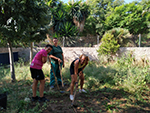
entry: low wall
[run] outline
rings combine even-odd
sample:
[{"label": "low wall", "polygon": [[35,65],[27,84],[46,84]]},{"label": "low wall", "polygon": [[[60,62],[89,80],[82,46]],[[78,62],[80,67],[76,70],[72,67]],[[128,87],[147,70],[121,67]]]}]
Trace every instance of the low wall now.
[{"label": "low wall", "polygon": [[149,60],[150,62],[150,47],[121,47],[118,52],[119,57],[120,56],[123,55],[127,56],[128,53],[132,54],[133,57],[137,60],[146,59],[144,60]]},{"label": "low wall", "polygon": [[[76,58],[77,58],[83,53],[89,56],[90,60],[96,60],[98,59],[98,55],[97,51],[98,47],[62,47],[64,55],[66,61],[71,61],[75,59]],[[121,47],[117,53],[118,56],[125,55],[129,54],[127,53],[132,53],[132,54],[135,58],[136,59],[138,60],[142,58],[146,59],[150,61],[150,48],[148,47]],[[26,61],[28,61],[30,57],[30,48],[13,48],[13,52],[18,52],[18,54],[19,58],[23,58]],[[6,48],[0,48],[0,53],[7,53],[8,51],[8,49]],[[35,55],[38,51],[42,49],[43,48],[34,48],[33,51],[33,55]]]}]

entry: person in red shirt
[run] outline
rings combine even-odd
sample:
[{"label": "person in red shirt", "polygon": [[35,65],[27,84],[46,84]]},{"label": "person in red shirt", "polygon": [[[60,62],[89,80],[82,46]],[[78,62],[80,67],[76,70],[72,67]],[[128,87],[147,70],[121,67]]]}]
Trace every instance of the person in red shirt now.
[{"label": "person in red shirt", "polygon": [[[42,68],[43,64],[46,63],[47,59],[47,55],[50,51],[51,53],[52,47],[52,45],[48,44],[45,46],[45,49],[40,50],[35,56],[31,63],[30,68],[31,76],[33,79],[33,83],[32,88],[33,94],[32,101],[36,101],[39,100],[39,102],[49,101],[49,100],[45,98],[43,94],[44,90],[45,81],[45,77],[43,73]],[[36,96],[36,92],[38,81],[40,81],[39,91],[40,93],[40,97]]]}]

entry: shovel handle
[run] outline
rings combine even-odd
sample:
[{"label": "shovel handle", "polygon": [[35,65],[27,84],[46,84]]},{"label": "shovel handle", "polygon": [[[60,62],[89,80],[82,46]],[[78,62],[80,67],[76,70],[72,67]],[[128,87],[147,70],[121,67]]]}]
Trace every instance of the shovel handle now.
[{"label": "shovel handle", "polygon": [[64,87],[62,75],[61,69],[60,62],[58,62],[59,64],[60,75],[61,75],[62,87]]},{"label": "shovel handle", "polygon": [[[75,99],[77,88],[78,87],[75,87],[74,98],[72,101],[72,106],[73,104]],[[79,81],[79,76],[77,81],[78,83]]]},{"label": "shovel handle", "polygon": [[55,73],[53,67],[51,63],[51,60],[48,56],[49,60],[50,63],[51,67],[51,68],[53,72],[54,78],[55,76],[55,81],[57,85],[58,91],[60,89],[57,82],[57,77],[56,79]]}]

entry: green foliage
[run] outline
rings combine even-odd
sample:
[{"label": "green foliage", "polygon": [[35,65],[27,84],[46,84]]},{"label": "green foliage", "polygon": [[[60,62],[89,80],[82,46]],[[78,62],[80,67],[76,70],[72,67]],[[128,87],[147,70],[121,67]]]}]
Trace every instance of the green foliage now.
[{"label": "green foliage", "polygon": [[99,49],[97,51],[99,55],[102,54],[108,55],[112,55],[116,53],[118,50],[120,46],[118,43],[118,42],[114,36],[113,34],[109,33],[105,33],[102,39],[102,43],[99,47]]},{"label": "green foliage", "polygon": [[60,1],[56,0],[52,0],[46,3],[53,9],[51,9],[52,13],[51,27],[52,25],[54,32],[55,36],[61,39],[60,40],[66,39],[65,40],[66,44],[65,45],[69,46],[75,43],[77,39],[76,34],[77,36],[78,32],[77,27],[76,28],[74,21],[73,23],[73,18],[74,18],[78,21],[80,22],[85,20],[88,17],[89,13],[88,5],[85,5],[87,4],[81,1],[78,1],[73,4],[70,1],[68,4],[64,4]]},{"label": "green foliage", "polygon": [[[108,63],[105,65],[101,64],[102,60],[96,62],[90,61],[84,70],[85,79],[84,88],[87,88],[88,92],[87,94],[82,94],[78,97],[76,102],[80,105],[80,107],[84,108],[89,110],[85,112],[102,112],[107,110],[111,111],[125,110],[131,107],[129,106],[121,106],[124,105],[131,105],[137,108],[141,107],[147,108],[149,101],[149,89],[146,84],[150,82],[147,78],[150,78],[150,71],[148,65],[143,66],[139,63],[134,64],[133,59],[129,53],[129,56],[120,58],[112,63]],[[65,110],[73,109],[66,106],[68,99],[69,91],[65,94],[61,94],[57,89],[53,91],[51,90],[48,91],[49,87],[48,86],[48,81],[46,86],[45,84],[45,89],[44,94],[50,98],[50,102],[41,103],[37,102],[25,101],[25,99],[29,99],[32,95],[32,90],[31,85],[33,81],[30,74],[26,70],[27,68],[29,72],[29,66],[24,63],[19,64],[15,64],[18,66],[17,74],[16,75],[19,80],[14,83],[8,83],[9,77],[8,78],[9,69],[1,66],[0,73],[1,74],[0,81],[0,85],[3,87],[0,87],[0,91],[4,92],[8,92],[8,96],[7,110],[4,111],[2,108],[0,112],[4,112],[9,113],[11,112],[28,113],[34,112],[39,113],[51,110],[51,105],[55,106],[55,108],[63,107],[63,103]],[[63,75],[65,82],[69,86],[71,78],[69,71],[70,63],[66,63],[65,68],[63,68]],[[46,68],[50,65],[46,63],[43,68],[44,74],[49,72],[49,68]],[[101,110],[99,107],[100,106],[104,107]],[[62,113],[64,109],[60,109]],[[89,108],[90,104],[93,107]],[[93,106],[98,106],[98,109]],[[87,108],[84,106],[89,105]],[[23,76],[19,76],[20,73]],[[23,71],[26,72],[27,73],[23,73]],[[26,78],[23,77],[26,76]],[[38,94],[39,96],[39,91]]]},{"label": "green foliage", "polygon": [[111,0],[88,0],[87,3],[90,7],[89,6],[90,12],[90,14],[86,21],[85,20],[84,34],[90,34],[94,35],[94,36],[98,34],[98,35],[102,36],[105,32],[107,30],[106,27],[105,22],[107,15],[110,11],[110,8],[114,8],[123,4],[125,2],[122,0],[115,0],[117,1]]},{"label": "green foliage", "polygon": [[103,54],[108,55],[113,55],[118,51],[119,47],[125,47],[128,42],[129,42],[129,38],[130,34],[128,30],[127,29],[119,28],[115,28],[113,29],[108,31],[103,35],[102,39],[102,43],[99,47],[99,50],[97,51],[99,54],[99,55]]},{"label": "green foliage", "polygon": [[106,32],[113,34],[111,35],[115,35],[114,36],[117,41],[117,42],[120,46],[121,47],[126,47],[126,44],[129,42],[130,38],[129,40],[130,35],[129,31],[127,29],[119,28],[113,28],[113,29]]},{"label": "green foliage", "polygon": [[0,16],[0,34],[2,35],[1,40],[3,40],[7,42],[8,40],[12,42],[12,43],[27,42],[25,43],[35,40],[38,42],[39,41],[45,39],[45,36],[44,36],[47,30],[46,31],[48,23],[49,25],[50,15],[48,14],[49,10],[48,7],[42,2],[44,1],[24,0],[19,1],[15,0],[10,0],[12,1],[2,1],[1,4],[2,7],[0,13],[3,16]]},{"label": "green foliage", "polygon": [[22,46],[33,41],[39,42],[40,41],[46,38],[47,29],[49,28],[50,16],[49,13],[49,7],[44,4],[43,0],[36,0],[38,1],[32,0],[19,0],[21,1],[15,0],[5,0],[0,2],[0,39],[3,44],[6,44],[7,42],[9,49],[10,49],[9,54],[12,54],[12,57],[9,58],[12,65],[10,65],[10,67],[12,70],[11,74],[12,80],[15,80],[15,73],[13,57],[12,50],[13,45],[21,44]]},{"label": "green foliage", "polygon": [[146,19],[145,17],[142,17],[142,13],[143,9],[142,10],[142,5],[138,4],[137,4],[133,2],[133,3],[121,5],[122,6],[116,7],[114,10],[112,7],[111,12],[107,17],[105,23],[107,27],[107,29],[111,29],[116,27],[120,27],[123,28],[128,29],[131,34],[147,33],[148,31],[148,29]]},{"label": "green foliage", "polygon": [[46,39],[46,33],[48,33],[48,29],[50,28],[50,25],[49,25],[51,17],[51,13],[49,7],[42,1],[41,0],[37,1],[31,1],[31,0],[27,2],[23,5],[25,5],[25,9],[26,15],[23,16],[25,16],[24,19],[26,23],[24,27],[25,27],[25,30],[23,34],[22,41],[27,42],[31,42],[35,41],[36,42],[40,42],[42,40]]},{"label": "green foliage", "polygon": [[111,65],[115,67],[113,68],[116,68],[117,72],[115,75],[114,79],[116,84],[116,85],[120,85],[125,88],[125,90],[129,91],[129,92],[134,94],[135,93],[139,94],[137,95],[142,95],[144,92],[148,90],[148,88],[146,84],[147,83],[149,83],[147,79],[150,75],[149,74],[149,70],[147,66],[143,68],[139,63],[139,67],[136,63],[136,65],[133,65],[133,59],[129,57],[123,57],[119,59],[118,59],[116,63],[113,65]]},{"label": "green foliage", "polygon": [[145,1],[141,1],[141,4],[144,5],[142,15],[143,17],[147,12],[149,15],[150,9],[150,1],[146,0]]},{"label": "green foliage", "polygon": [[85,71],[86,80],[89,82],[86,82],[86,86],[90,88],[98,88],[103,84],[110,84],[110,86],[114,86],[114,85],[122,87],[124,90],[128,92],[134,94],[132,95],[136,94],[140,96],[145,95],[143,94],[148,93],[149,89],[147,85],[150,81],[148,78],[149,77],[150,77],[149,71],[150,73],[149,67],[147,64],[145,67],[141,67],[141,65],[142,64],[138,63],[134,65],[133,62],[133,58],[127,57],[122,57],[122,58],[117,59],[115,63],[107,64],[107,66],[105,69],[104,67],[93,62],[89,63],[87,67],[86,66],[84,73]]},{"label": "green foliage", "polygon": [[78,32],[77,29],[74,24],[72,18],[70,14],[70,6],[66,4],[65,6],[62,2],[56,1],[51,1],[50,3],[49,1],[49,6],[52,7],[52,15],[53,17],[51,21],[52,25],[50,26],[52,26],[54,30],[54,35],[52,35],[58,38],[60,38],[60,40],[63,40],[62,36],[63,37],[67,40],[64,40],[68,43],[69,41],[69,44],[73,42],[74,42],[75,38],[74,40],[75,37],[72,36],[76,36],[77,32]]},{"label": "green foliage", "polygon": [[96,27],[97,22],[90,14],[89,17],[86,19],[83,32],[81,33],[84,35],[88,34],[95,35],[97,30]]},{"label": "green foliage", "polygon": [[70,14],[69,14],[73,19],[74,17],[77,21],[81,22],[86,18],[87,18],[90,12],[89,11],[89,7],[84,1],[82,4],[82,0],[78,1],[76,1],[76,2],[72,4],[73,3],[69,2],[68,7],[71,9],[68,10]]}]

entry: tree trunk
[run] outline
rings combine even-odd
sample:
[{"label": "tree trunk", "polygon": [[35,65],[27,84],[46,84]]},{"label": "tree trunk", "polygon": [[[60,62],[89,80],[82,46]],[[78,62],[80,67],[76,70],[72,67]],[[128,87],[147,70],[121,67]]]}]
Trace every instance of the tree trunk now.
[{"label": "tree trunk", "polygon": [[141,47],[141,34],[139,34],[139,47]]},{"label": "tree trunk", "polygon": [[15,76],[14,63],[14,59],[13,55],[12,46],[10,41],[8,41],[8,44],[7,42],[9,53],[10,65],[11,79],[12,83],[13,82],[16,80]]},{"label": "tree trunk", "polygon": [[30,62],[32,62],[33,56],[33,42],[31,42],[30,45],[31,46],[30,53]]},{"label": "tree trunk", "polygon": [[63,48],[65,45],[65,37],[63,35]]},{"label": "tree trunk", "polygon": [[99,43],[99,35],[97,35],[97,46]]},{"label": "tree trunk", "polygon": [[136,47],[138,47],[138,43],[136,42],[137,38],[137,35],[133,35],[133,41]]}]

